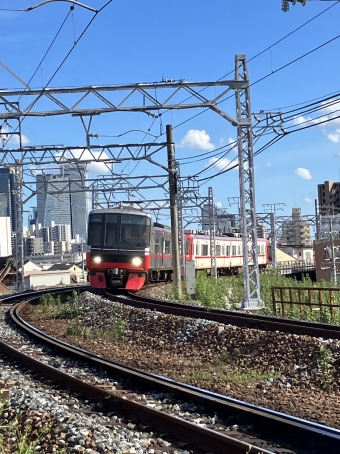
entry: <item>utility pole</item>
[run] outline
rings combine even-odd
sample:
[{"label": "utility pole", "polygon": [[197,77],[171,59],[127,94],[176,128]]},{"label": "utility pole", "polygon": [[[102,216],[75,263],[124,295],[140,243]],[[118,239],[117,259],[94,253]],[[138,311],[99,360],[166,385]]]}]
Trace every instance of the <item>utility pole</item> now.
[{"label": "utility pole", "polygon": [[277,209],[275,208],[280,205],[286,206],[286,204],[284,203],[275,203],[273,204],[262,204],[263,208],[264,206],[264,211],[267,211],[266,207],[270,208],[268,210],[270,214],[271,236],[271,251],[272,265],[275,269],[277,265],[276,246],[277,242],[276,237],[276,211],[279,210],[283,211],[282,207]]},{"label": "utility pole", "polygon": [[168,160],[169,184],[170,206],[172,237],[173,272],[174,282],[175,287],[178,289],[178,293],[181,294],[181,277],[179,255],[178,224],[177,199],[176,195],[177,191],[177,184],[176,179],[177,179],[175,158],[174,147],[174,143],[172,125],[166,125],[167,148]]},{"label": "utility pole", "polygon": [[321,264],[321,269],[331,269],[331,280],[336,286],[337,282],[337,273],[336,260],[339,259],[339,246],[335,247],[334,242],[334,237],[336,234],[333,229],[333,220],[331,217],[329,220],[329,234],[330,248],[329,246],[325,248],[324,247],[325,255],[325,259],[331,266],[324,265],[326,264]]},{"label": "utility pole", "polygon": [[215,227],[215,208],[213,194],[213,188],[209,186],[209,194],[208,198],[209,202],[209,223],[210,245],[211,267],[211,277],[217,278],[217,273],[216,254],[216,250]]},{"label": "utility pole", "polygon": [[239,180],[240,192],[240,206],[243,258],[244,290],[244,299],[242,303],[242,309],[259,309],[263,303],[260,296],[260,285],[257,246],[256,218],[255,199],[254,167],[253,158],[253,142],[250,95],[250,85],[248,75],[246,56],[242,54],[235,57],[235,80],[244,82],[244,87],[235,91],[237,122],[238,150]]}]

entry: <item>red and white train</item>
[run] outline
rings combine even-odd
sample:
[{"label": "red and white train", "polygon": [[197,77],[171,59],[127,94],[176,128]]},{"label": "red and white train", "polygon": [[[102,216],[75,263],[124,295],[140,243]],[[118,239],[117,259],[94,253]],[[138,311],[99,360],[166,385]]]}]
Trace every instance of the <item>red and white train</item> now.
[{"label": "red and white train", "polygon": [[[170,228],[157,223],[152,222],[151,216],[139,209],[122,206],[118,208],[100,209],[91,211],[89,215],[88,236],[88,250],[86,260],[90,283],[93,288],[110,289],[118,287],[136,291],[148,282],[166,279],[172,280],[172,240]],[[215,236],[216,252],[216,264],[219,275],[229,275],[236,274],[243,264],[242,238],[222,235]],[[210,249],[210,237],[206,232],[188,231],[185,235],[185,260],[195,261],[195,270],[205,270],[210,271],[211,264]],[[268,241],[264,239],[257,239],[259,268],[265,268],[269,262],[268,247]]]}]

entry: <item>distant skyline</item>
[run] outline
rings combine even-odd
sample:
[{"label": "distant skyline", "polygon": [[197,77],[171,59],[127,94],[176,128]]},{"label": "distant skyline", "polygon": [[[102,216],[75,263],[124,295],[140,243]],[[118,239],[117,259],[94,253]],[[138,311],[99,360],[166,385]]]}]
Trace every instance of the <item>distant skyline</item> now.
[{"label": "distant skyline", "polygon": [[[234,60],[236,54],[246,54],[248,62],[252,112],[281,112],[285,121],[282,126],[289,134],[275,142],[273,130],[267,130],[254,146],[256,212],[263,212],[263,204],[284,203],[282,214],[290,215],[293,207],[300,207],[303,214],[313,214],[318,185],[328,180],[340,181],[340,93],[339,26],[340,4],[335,2],[309,1],[305,7],[297,4],[287,13],[281,12],[281,0],[252,1],[218,0],[208,3],[203,0],[188,4],[175,0],[163,7],[158,0],[114,0],[93,19],[93,13],[77,6],[71,11],[69,2],[52,2],[28,12],[8,11],[3,9],[24,9],[35,4],[30,0],[0,0],[0,40],[4,51],[1,62],[32,88],[43,89],[51,79],[49,87],[74,87],[88,85],[116,85],[167,80],[210,81],[234,79]],[[158,142],[165,141],[165,125],[173,124],[177,160],[181,163],[181,177],[195,176],[202,196],[207,196],[209,186],[213,187],[215,203],[236,214],[237,205],[229,206],[228,198],[239,196],[238,168],[217,175],[237,162],[236,142],[237,129],[214,112],[201,109],[184,109],[163,112],[157,116],[126,112],[94,116],[90,130],[92,144]],[[86,133],[78,116],[38,117],[23,119],[22,126],[24,146],[63,144],[67,146],[86,146]],[[165,170],[148,162],[115,163],[113,171],[119,175],[158,175]],[[0,89],[24,89],[23,84],[0,65]],[[88,169],[91,176],[110,174],[107,166],[93,163]],[[235,101],[233,97],[218,105],[231,115],[235,117]],[[164,197],[164,191],[159,190],[159,196],[153,190],[142,192],[143,197],[154,199]],[[100,0],[88,0],[84,3],[97,10],[106,3]],[[160,165],[167,166],[166,153],[162,152],[154,158]],[[12,129],[15,122],[1,123],[3,133]],[[49,102],[40,100],[36,104],[42,109],[50,109]],[[14,137],[4,148],[15,148],[18,142]],[[164,213],[160,222],[169,223],[169,214]],[[163,100],[161,90],[155,90],[154,97]],[[72,98],[60,95],[59,102],[65,103]],[[91,105],[101,101],[92,98]]]}]

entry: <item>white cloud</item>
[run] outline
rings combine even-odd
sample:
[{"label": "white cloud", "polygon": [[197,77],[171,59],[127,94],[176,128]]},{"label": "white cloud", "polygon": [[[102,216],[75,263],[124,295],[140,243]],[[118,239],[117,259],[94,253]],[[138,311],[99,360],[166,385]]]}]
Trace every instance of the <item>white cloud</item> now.
[{"label": "white cloud", "polygon": [[[13,131],[5,127],[2,127],[0,137],[0,143],[7,144],[5,143],[12,144],[18,144],[20,143],[18,134],[12,134]],[[21,138],[23,146],[24,145],[29,143],[29,141],[28,137],[21,133]]]},{"label": "white cloud", "polygon": [[225,158],[219,159],[214,157],[209,159],[209,163],[210,167],[211,165],[216,167],[219,169],[224,170],[236,164],[237,164],[237,160],[233,161],[228,160],[230,159]]},{"label": "white cloud", "polygon": [[177,146],[183,148],[197,149],[206,150],[212,150],[216,147],[210,142],[210,137],[208,133],[204,130],[198,130],[190,129],[185,135]]},{"label": "white cloud", "polygon": [[298,168],[293,172],[296,172],[294,173],[300,177],[300,178],[308,180],[312,179],[312,177],[308,169],[302,168]]},{"label": "white cloud", "polygon": [[231,149],[235,151],[237,154],[238,152],[238,144],[237,140],[233,139],[234,138],[229,138],[228,141],[229,145],[232,145]]},{"label": "white cloud", "polygon": [[223,206],[222,202],[216,202],[215,204],[216,208],[222,208]]},{"label": "white cloud", "polygon": [[310,198],[306,197],[305,198],[304,200],[308,203],[312,203],[312,200]]},{"label": "white cloud", "polygon": [[331,133],[327,135],[328,139],[332,142],[335,143],[339,143],[340,139],[340,129],[336,129],[334,133]]},{"label": "white cloud", "polygon": [[[63,154],[63,161],[65,158],[70,159],[78,159],[81,161],[90,161],[87,166],[87,171],[95,173],[107,173],[112,171],[114,164],[110,162],[105,162],[106,159],[109,160],[109,156],[105,152],[99,151],[95,151],[84,148],[85,149],[70,149],[70,151]],[[101,162],[98,162],[93,159],[101,159]],[[56,154],[56,158],[59,156]]]},{"label": "white cloud", "polygon": [[[320,111],[321,115],[320,118],[313,118],[309,116],[307,117],[301,116],[295,117],[293,121],[295,125],[308,126],[313,124],[316,125],[320,124],[324,128],[329,127],[333,128],[340,125],[340,120],[339,116],[340,106],[340,101],[335,101],[329,100],[322,103]],[[334,133],[328,133],[324,131],[331,142],[336,143],[340,143],[340,129],[336,129]]]}]

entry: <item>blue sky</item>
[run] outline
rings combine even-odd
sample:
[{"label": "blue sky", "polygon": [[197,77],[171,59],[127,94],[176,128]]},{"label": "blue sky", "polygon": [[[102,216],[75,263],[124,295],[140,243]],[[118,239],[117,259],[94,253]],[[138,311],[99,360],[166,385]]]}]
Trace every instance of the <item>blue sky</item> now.
[{"label": "blue sky", "polygon": [[[246,54],[251,84],[251,108],[253,112],[265,111],[286,112],[336,94],[340,89],[339,28],[340,4],[336,2],[311,1],[303,8],[299,3],[284,14],[281,10],[281,0],[223,0],[187,2],[176,0],[165,2],[158,0],[113,0],[94,20],[51,82],[50,87],[74,87],[86,85],[108,85],[144,82],[161,82],[162,78],[190,81],[216,81],[231,71],[227,79],[233,79],[235,54]],[[316,126],[286,136],[255,157],[256,211],[263,212],[262,204],[286,203],[283,214],[290,215],[292,206],[302,207],[302,214],[313,214],[318,184],[328,180],[340,181],[340,120],[336,119],[318,124],[337,115],[338,104],[334,103],[314,113],[296,111],[284,126],[291,130],[312,124]],[[220,155],[214,150],[237,139],[236,128],[213,112],[202,112],[198,109],[167,112],[155,120],[142,113],[114,113],[94,117],[91,132],[100,136],[93,144],[133,142],[145,141],[145,133],[135,131],[116,138],[127,131],[139,129],[156,136],[165,131],[165,124],[173,124],[177,158],[181,163],[181,176],[196,175],[198,179],[214,176],[237,156],[233,149],[220,161],[211,166]],[[1,61],[23,80],[29,81],[69,11],[71,3],[58,1],[50,3],[28,12],[0,10]],[[49,144],[85,145],[85,134],[79,118],[64,116],[58,117],[25,119],[22,127],[29,146]],[[92,12],[76,6],[29,85],[35,88],[44,87],[92,18]],[[200,184],[200,195],[207,196],[209,186],[213,187],[216,203],[236,213],[236,205],[229,206],[228,198],[239,196],[238,172],[236,168]],[[119,174],[133,171],[132,175],[158,175],[160,170],[147,164],[115,164],[114,171]],[[0,0],[0,9],[24,9],[36,4],[34,0]],[[1,88],[24,88],[17,79],[0,66]],[[263,136],[254,147],[254,153],[275,137],[271,134]],[[84,4],[97,9],[105,4],[105,0],[86,0]],[[235,116],[234,100],[220,106],[231,115]],[[164,196],[161,190],[158,196],[154,192],[144,196],[157,198]],[[166,166],[165,153],[156,158]],[[301,28],[279,43],[275,43],[299,27]],[[334,40],[318,49],[313,50],[330,40]],[[266,49],[259,57],[252,58]]]}]

